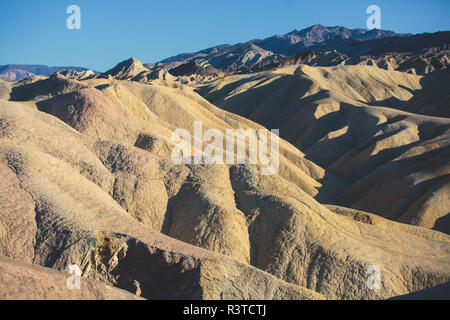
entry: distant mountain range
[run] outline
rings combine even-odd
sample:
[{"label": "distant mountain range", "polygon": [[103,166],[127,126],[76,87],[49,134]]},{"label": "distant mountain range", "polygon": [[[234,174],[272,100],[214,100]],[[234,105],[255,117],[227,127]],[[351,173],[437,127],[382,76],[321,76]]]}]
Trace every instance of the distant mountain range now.
[{"label": "distant mountain range", "polygon": [[[438,70],[446,69],[449,62],[450,32],[425,33],[416,35],[406,34],[398,34],[392,31],[380,30],[350,29],[340,26],[328,27],[318,24],[302,30],[295,30],[284,35],[277,35],[263,39],[257,39],[233,45],[225,44],[192,53],[184,53],[168,58],[156,63],[141,63],[138,59],[131,58],[122,62],[101,76],[111,76],[117,79],[159,79],[175,76],[187,76],[195,74],[205,76],[219,76],[225,73],[247,73],[290,64],[307,64],[313,66],[331,66],[349,64],[375,65],[381,68],[420,74],[425,74]],[[62,70],[85,71],[89,69],[78,67],[51,67],[39,65],[0,65],[0,79],[7,81],[17,81],[34,75],[47,76]],[[87,77],[91,73],[74,76]]]},{"label": "distant mountain range", "polygon": [[73,70],[78,72],[90,70],[89,69],[80,67],[68,66],[55,67],[51,67],[43,65],[35,65],[17,64],[1,65],[0,68],[0,79],[6,81],[17,81],[32,76],[48,76],[56,72],[64,70]]},{"label": "distant mountain range", "polygon": [[[430,48],[435,48],[434,52],[439,55],[442,50],[448,50],[450,43],[450,32],[425,33],[417,35],[405,34],[398,34],[392,31],[374,29],[369,31],[362,29],[350,29],[343,27],[326,27],[320,24],[301,30],[295,30],[284,35],[278,35],[263,39],[252,40],[248,42],[234,45],[221,45],[193,53],[184,53],[161,61],[153,65],[145,64],[154,70],[169,69],[194,61],[199,65],[210,66],[223,72],[249,72],[269,66],[274,66],[304,52],[313,52],[319,56],[327,53],[327,57],[333,57],[332,62],[322,58],[323,63],[315,65],[358,64],[377,64],[381,67],[390,63],[390,68],[396,69],[399,64],[407,65],[410,59],[420,60],[421,64],[420,71],[434,70],[435,67],[428,65],[433,57],[430,57]],[[384,60],[391,60],[391,53],[397,53],[401,55],[401,59],[385,63]],[[441,64],[447,65],[445,57],[444,60],[437,63],[436,68],[439,69]],[[345,59],[335,59],[336,54],[345,56]],[[421,57],[424,53],[428,53],[427,57]],[[368,61],[374,58],[379,61]],[[442,53],[437,60],[442,58]]]}]

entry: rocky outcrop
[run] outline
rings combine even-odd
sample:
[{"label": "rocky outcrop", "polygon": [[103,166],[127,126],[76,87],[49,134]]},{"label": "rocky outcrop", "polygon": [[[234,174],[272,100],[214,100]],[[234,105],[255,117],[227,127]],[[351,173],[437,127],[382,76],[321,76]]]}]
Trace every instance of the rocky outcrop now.
[{"label": "rocky outcrop", "polygon": [[70,274],[66,274],[62,272],[47,268],[4,257],[0,255],[0,299],[3,300],[135,300],[140,298],[124,290],[109,286],[102,282],[80,277],[80,287],[71,286]]}]

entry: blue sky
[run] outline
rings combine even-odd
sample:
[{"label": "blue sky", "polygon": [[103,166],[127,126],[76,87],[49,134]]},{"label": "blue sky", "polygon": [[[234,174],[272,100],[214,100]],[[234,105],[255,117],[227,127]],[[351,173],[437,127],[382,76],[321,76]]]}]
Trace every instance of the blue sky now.
[{"label": "blue sky", "polygon": [[[302,29],[318,23],[328,26],[340,25],[351,28],[365,28],[367,19],[366,8],[372,4],[380,5],[382,29],[405,33],[417,33],[450,30],[450,0],[375,0],[371,1],[361,0],[305,0],[228,0],[224,1],[212,0],[66,0],[2,0],[0,4],[0,64],[43,64],[53,66],[82,66],[104,71],[132,55],[144,62],[154,62],[182,52],[192,52],[223,43],[232,44],[289,32],[295,29]],[[66,8],[73,3],[81,8],[81,30],[70,30],[66,28],[67,13]]]}]

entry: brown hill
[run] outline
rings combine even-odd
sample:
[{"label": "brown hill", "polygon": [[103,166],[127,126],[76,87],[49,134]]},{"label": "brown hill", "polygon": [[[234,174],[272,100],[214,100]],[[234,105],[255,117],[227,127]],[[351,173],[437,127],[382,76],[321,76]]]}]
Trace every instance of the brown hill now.
[{"label": "brown hill", "polygon": [[116,79],[123,80],[127,80],[132,78],[145,71],[149,71],[138,59],[134,58],[130,58],[130,59],[123,61],[110,70],[106,71],[105,75],[110,75]]},{"label": "brown hill", "polygon": [[450,70],[447,70],[434,73],[422,79],[422,90],[415,92],[413,97],[404,104],[400,109],[409,112],[424,115],[436,117],[450,118],[450,93],[448,89],[450,86]]}]

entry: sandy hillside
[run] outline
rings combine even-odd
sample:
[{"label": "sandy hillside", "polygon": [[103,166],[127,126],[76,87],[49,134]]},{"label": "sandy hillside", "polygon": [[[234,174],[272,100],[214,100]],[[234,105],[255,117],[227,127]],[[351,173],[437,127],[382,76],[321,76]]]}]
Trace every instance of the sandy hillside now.
[{"label": "sandy hillside", "polygon": [[[448,234],[448,135],[450,120],[413,114],[388,107],[388,101],[408,101],[421,86],[422,77],[366,67],[326,68],[291,66],[257,74],[228,76],[193,87],[174,81],[145,79],[145,83],[102,77],[76,81],[61,74],[1,85],[0,116],[0,233],[0,254],[21,263],[21,269],[39,268],[31,264],[63,271],[71,264],[79,264],[84,277],[152,299],[383,299],[433,287],[450,280],[450,238]],[[260,174],[263,164],[231,165],[173,164],[171,133],[176,127],[194,131],[194,120],[203,122],[204,129],[215,128],[222,132],[232,128],[281,128],[279,174],[266,176]],[[377,265],[382,273],[381,289],[373,290],[366,285],[367,267]],[[119,79],[131,79],[146,70],[116,69]],[[0,268],[11,268],[11,262],[2,258]],[[35,291],[30,287],[30,296],[50,298]],[[8,289],[0,286],[0,296],[8,296]],[[54,274],[56,283],[62,274]]]}]

